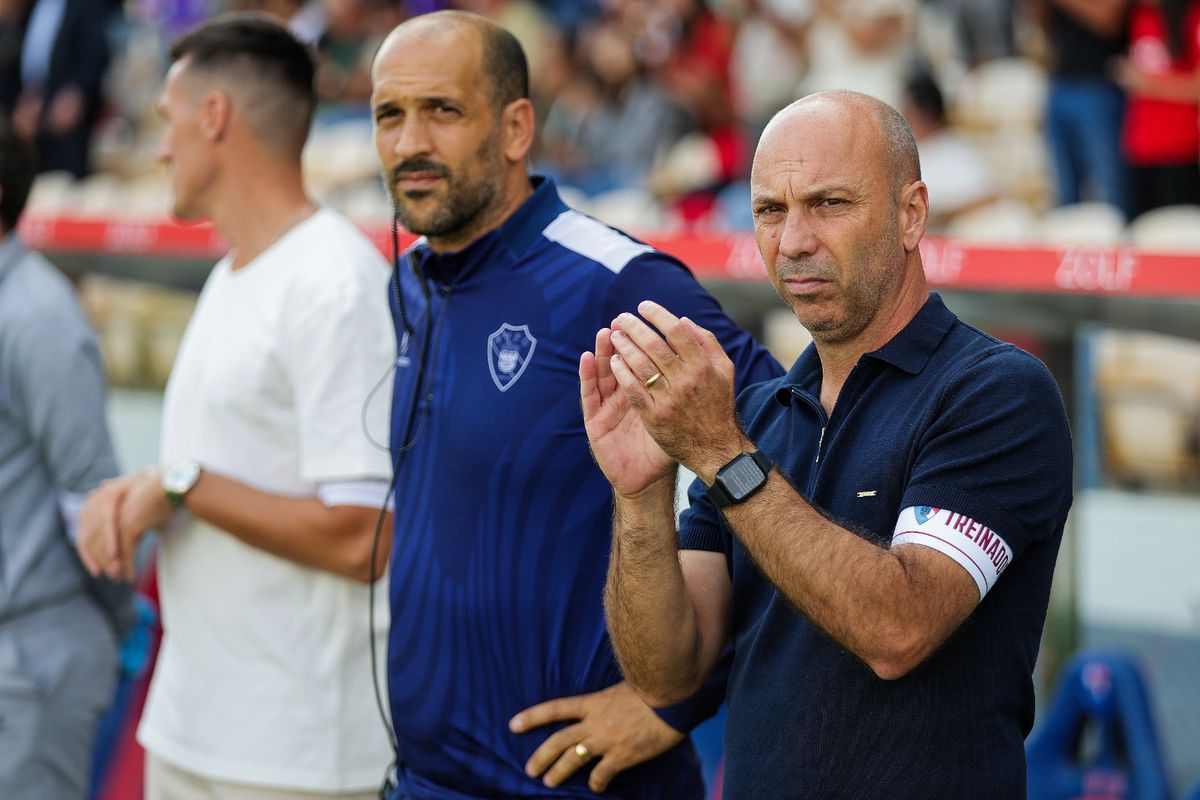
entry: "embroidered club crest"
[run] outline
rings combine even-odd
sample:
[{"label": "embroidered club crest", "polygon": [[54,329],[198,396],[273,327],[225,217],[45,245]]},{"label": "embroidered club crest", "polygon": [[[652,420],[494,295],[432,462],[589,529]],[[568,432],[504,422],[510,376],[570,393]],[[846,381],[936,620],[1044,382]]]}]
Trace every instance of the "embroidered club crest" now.
[{"label": "embroidered club crest", "polygon": [[914,513],[918,524],[923,525],[941,509],[934,508],[927,506],[918,506],[914,508]]},{"label": "embroidered club crest", "polygon": [[501,392],[507,391],[522,375],[529,363],[536,347],[537,341],[531,334],[527,325],[516,326],[505,323],[488,337],[488,364],[492,379]]}]

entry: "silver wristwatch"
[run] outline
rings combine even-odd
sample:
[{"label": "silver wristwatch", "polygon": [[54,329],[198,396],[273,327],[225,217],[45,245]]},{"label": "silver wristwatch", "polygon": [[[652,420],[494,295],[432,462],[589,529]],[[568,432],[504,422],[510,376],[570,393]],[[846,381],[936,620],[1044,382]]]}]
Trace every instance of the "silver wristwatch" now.
[{"label": "silver wristwatch", "polygon": [[172,506],[177,508],[183,505],[186,495],[194,486],[200,477],[201,467],[196,460],[188,458],[182,458],[172,461],[163,474],[161,484],[167,500]]}]

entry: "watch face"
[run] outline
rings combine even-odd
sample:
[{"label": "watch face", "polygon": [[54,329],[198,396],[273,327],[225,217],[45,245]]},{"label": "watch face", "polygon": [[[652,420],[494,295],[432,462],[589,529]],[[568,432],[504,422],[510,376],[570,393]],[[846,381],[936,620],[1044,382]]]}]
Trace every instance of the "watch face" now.
[{"label": "watch face", "polygon": [[742,454],[720,471],[719,478],[722,484],[731,496],[735,502],[745,499],[764,483],[765,473],[749,454]]},{"label": "watch face", "polygon": [[182,494],[187,492],[197,480],[200,469],[199,464],[193,461],[179,461],[172,464],[163,476],[163,486],[166,491],[177,494]]}]

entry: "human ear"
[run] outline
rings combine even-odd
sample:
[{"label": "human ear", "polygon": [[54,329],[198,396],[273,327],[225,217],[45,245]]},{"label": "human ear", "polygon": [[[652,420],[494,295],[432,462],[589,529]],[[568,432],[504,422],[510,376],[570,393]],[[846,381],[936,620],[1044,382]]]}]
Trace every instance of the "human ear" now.
[{"label": "human ear", "polygon": [[919,180],[909,184],[902,189],[899,200],[897,217],[902,243],[907,252],[915,251],[927,228],[929,207],[927,185]]},{"label": "human ear", "polygon": [[227,131],[232,111],[232,101],[228,94],[222,91],[214,90],[205,97],[201,109],[201,128],[205,135],[212,141],[218,141],[223,138]]},{"label": "human ear", "polygon": [[523,162],[532,146],[535,126],[532,103],[526,98],[521,98],[508,104],[502,112],[500,120],[503,151],[506,159],[512,162]]}]

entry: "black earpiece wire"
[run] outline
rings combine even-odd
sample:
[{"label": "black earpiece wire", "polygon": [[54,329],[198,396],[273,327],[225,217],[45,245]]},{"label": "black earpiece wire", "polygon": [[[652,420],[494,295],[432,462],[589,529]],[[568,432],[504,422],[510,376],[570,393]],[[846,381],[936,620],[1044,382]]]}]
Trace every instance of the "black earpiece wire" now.
[{"label": "black earpiece wire", "polygon": [[[378,568],[379,550],[384,522],[387,516],[388,505],[386,498],[378,514],[373,538],[369,565],[368,620],[372,686],[380,719],[387,733],[394,755],[392,763],[387,769],[379,797],[384,798],[390,775],[397,769],[399,760],[398,741],[384,705],[379,679],[375,635],[375,586],[380,576]],[[433,331],[432,326],[431,292],[423,269],[413,262],[413,273],[419,278],[425,302],[425,324],[418,358],[417,379],[406,416],[403,437],[399,438],[392,464],[392,474],[386,497],[392,497],[396,487],[400,467],[407,453],[417,440],[408,441],[424,389],[426,363]],[[392,257],[392,286],[399,322],[411,339],[414,329],[406,314],[401,286],[398,217],[394,210],[391,229]]]}]

